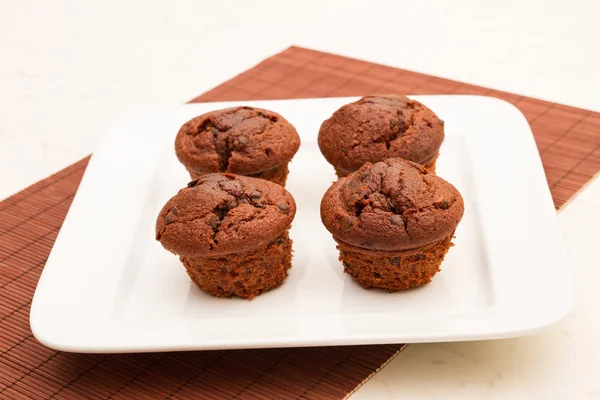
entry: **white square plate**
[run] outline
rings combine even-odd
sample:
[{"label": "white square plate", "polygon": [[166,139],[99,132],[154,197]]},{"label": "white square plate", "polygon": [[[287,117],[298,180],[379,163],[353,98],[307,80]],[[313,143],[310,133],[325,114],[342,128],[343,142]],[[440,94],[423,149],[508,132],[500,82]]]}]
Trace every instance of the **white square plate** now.
[{"label": "white square plate", "polygon": [[296,199],[298,209],[291,232],[294,249],[293,269],[283,286],[251,300],[213,298],[194,287],[176,256],[165,251],[154,237],[155,218],[165,202],[190,180],[174,154],[173,141],[180,126],[190,118],[210,110],[242,104],[238,102],[186,105],[139,114],[117,123],[94,154],[38,284],[31,310],[31,327],[36,339],[51,348],[80,352],[123,352],[420,342],[503,338],[535,332],[562,318],[573,303],[570,275],[558,230],[556,215],[532,133],[523,115],[513,105],[497,99],[474,96],[414,96],[446,120],[446,136],[438,163],[438,174],[455,185],[465,198],[465,214],[440,273],[425,287],[392,294],[377,290],[363,290],[343,271],[333,239],[320,222],[319,207],[321,197],[335,178],[333,168],[322,158],[316,141],[320,123],[339,107],[355,99],[341,98],[247,102],[242,103],[277,111],[295,125],[303,142],[292,163],[287,188]]}]

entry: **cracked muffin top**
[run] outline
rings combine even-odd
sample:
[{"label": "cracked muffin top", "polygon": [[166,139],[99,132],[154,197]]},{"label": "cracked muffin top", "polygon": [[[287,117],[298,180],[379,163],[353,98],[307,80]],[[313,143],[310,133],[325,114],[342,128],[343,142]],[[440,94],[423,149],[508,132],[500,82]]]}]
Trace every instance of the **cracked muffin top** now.
[{"label": "cracked muffin top", "polygon": [[388,159],[374,164],[366,163],[357,171],[333,184],[326,193],[321,202],[321,217],[325,226],[333,235],[336,240],[366,249],[390,251],[411,250],[444,239],[453,233],[462,217],[464,209],[463,199],[455,187],[418,164],[400,159]]},{"label": "cracked muffin top", "polygon": [[390,158],[399,157],[422,164],[436,155],[444,139],[444,123],[429,108],[418,102],[399,95],[366,96],[357,101],[343,106],[327,120],[322,123],[319,133],[318,142],[322,153],[329,163],[345,171],[355,171],[366,162],[375,162]]},{"label": "cracked muffin top", "polygon": [[156,239],[161,242],[164,248],[178,255],[196,257],[210,257],[247,251],[268,243],[288,229],[295,215],[296,207],[293,197],[281,186],[265,180],[229,174],[207,174],[189,183],[187,188],[181,190],[165,204],[156,220]]},{"label": "cracked muffin top", "polygon": [[241,174],[259,173],[276,167],[291,160],[300,146],[300,139],[294,127],[279,114],[267,110],[251,107],[235,107],[205,113],[185,123],[179,130],[175,143],[175,148],[178,159],[190,170],[199,174],[218,172],[225,172]]}]

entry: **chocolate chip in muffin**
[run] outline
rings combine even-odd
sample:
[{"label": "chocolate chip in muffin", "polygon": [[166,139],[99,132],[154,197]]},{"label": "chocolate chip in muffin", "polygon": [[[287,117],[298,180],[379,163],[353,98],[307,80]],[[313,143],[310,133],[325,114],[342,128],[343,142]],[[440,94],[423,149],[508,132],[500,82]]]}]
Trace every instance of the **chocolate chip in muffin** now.
[{"label": "chocolate chip in muffin", "polygon": [[251,190],[248,194],[252,200],[257,200],[261,198],[261,193],[255,190]]},{"label": "chocolate chip in muffin", "polygon": [[166,215],[165,220],[165,224],[169,224],[173,223],[175,219],[175,215],[172,213],[170,212]]},{"label": "chocolate chip in muffin", "polygon": [[238,198],[242,196],[243,196],[243,190],[242,186],[240,182],[235,180],[225,180],[218,183],[221,189]]},{"label": "chocolate chip in muffin", "polygon": [[289,205],[286,202],[282,201],[278,203],[277,206],[280,211],[285,214],[289,213],[290,209]]},{"label": "chocolate chip in muffin", "polygon": [[448,209],[449,205],[448,206],[447,200],[446,202],[445,200],[440,203],[436,204],[436,206],[440,209],[444,209],[442,210]]},{"label": "chocolate chip in muffin", "polygon": [[341,217],[340,224],[342,229],[345,230],[350,229],[353,223],[351,217],[347,215],[345,215]]}]

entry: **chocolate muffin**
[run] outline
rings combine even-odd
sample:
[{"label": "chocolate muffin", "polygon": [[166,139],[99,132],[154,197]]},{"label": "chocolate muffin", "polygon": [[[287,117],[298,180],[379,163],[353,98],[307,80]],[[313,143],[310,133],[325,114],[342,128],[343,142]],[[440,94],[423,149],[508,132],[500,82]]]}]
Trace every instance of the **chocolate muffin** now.
[{"label": "chocolate muffin", "polygon": [[329,163],[333,165],[339,178],[359,169],[366,162],[376,162],[398,157],[418,163],[435,173],[435,165],[444,136],[444,122],[426,106],[414,100],[398,95],[366,96],[356,102],[345,105],[339,109],[327,120],[322,123],[318,138],[320,150]]},{"label": "chocolate muffin", "polygon": [[229,174],[207,174],[191,182],[165,204],[156,220],[156,238],[164,248],[179,256],[193,282],[204,291],[218,297],[238,296],[249,299],[281,285],[287,276],[287,271],[291,266],[292,242],[287,233],[295,214],[296,206],[293,197],[281,186],[265,180]]},{"label": "chocolate muffin", "polygon": [[175,143],[175,148],[178,159],[187,169],[193,179],[208,173],[231,173],[265,179],[284,186],[288,173],[288,164],[299,148],[300,139],[294,127],[280,115],[271,111],[250,107],[235,107],[205,113],[185,123],[179,130]]},{"label": "chocolate muffin", "polygon": [[321,202],[321,219],[336,240],[345,272],[349,274],[364,288],[379,288],[396,291],[424,285],[436,274],[450,246],[456,228],[462,217],[464,209],[463,199],[455,187],[418,164],[400,159],[389,159],[374,164],[366,163],[356,172],[339,180],[330,187]]}]

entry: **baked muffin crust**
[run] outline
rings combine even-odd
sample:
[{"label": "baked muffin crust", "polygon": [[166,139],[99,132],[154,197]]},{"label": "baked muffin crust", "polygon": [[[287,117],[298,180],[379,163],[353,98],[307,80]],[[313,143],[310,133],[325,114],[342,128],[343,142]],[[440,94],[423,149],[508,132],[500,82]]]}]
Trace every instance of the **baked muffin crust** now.
[{"label": "baked muffin crust", "polygon": [[357,101],[343,106],[328,119],[322,123],[319,133],[318,141],[322,154],[343,176],[358,169],[366,162],[376,162],[398,157],[429,166],[433,166],[441,145],[444,139],[444,124],[433,111],[417,101],[398,95],[366,96]]},{"label": "baked muffin crust", "polygon": [[247,175],[260,173],[277,167],[290,161],[299,148],[300,140],[295,128],[279,114],[267,110],[250,107],[235,107],[209,112],[194,118],[184,124],[179,131],[175,143],[175,148],[178,159],[192,174],[199,175],[208,173],[223,172]]},{"label": "baked muffin crust", "polygon": [[442,240],[452,234],[462,217],[464,209],[463,199],[455,187],[418,164],[400,159],[388,159],[374,164],[367,163],[357,171],[333,184],[322,199],[321,208],[321,217],[324,224],[337,240],[353,246],[373,250],[396,251],[413,249]]}]

